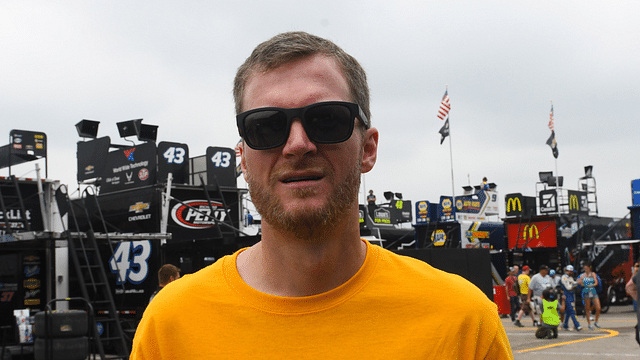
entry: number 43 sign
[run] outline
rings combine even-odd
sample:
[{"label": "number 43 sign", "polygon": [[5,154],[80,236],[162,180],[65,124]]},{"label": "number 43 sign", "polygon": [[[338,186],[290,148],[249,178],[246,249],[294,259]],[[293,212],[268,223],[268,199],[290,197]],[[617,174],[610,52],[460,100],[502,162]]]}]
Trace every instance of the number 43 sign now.
[{"label": "number 43 sign", "polygon": [[207,184],[215,184],[214,176],[220,186],[225,186],[236,187],[236,163],[235,150],[231,148],[217,147],[209,147],[206,152],[207,164]]}]

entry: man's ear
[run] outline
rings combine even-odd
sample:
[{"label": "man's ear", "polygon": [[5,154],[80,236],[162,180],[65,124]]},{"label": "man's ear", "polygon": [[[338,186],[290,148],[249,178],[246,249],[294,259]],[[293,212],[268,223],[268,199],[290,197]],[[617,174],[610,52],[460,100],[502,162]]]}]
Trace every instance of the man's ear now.
[{"label": "man's ear", "polygon": [[246,183],[247,180],[247,175],[245,159],[245,152],[244,148],[245,144],[243,139],[237,146],[240,152],[240,163],[242,174]]},{"label": "man's ear", "polygon": [[366,130],[364,134],[363,149],[363,153],[361,171],[362,173],[366,173],[370,171],[374,166],[376,162],[377,158],[377,153],[379,133],[376,128],[371,128]]}]

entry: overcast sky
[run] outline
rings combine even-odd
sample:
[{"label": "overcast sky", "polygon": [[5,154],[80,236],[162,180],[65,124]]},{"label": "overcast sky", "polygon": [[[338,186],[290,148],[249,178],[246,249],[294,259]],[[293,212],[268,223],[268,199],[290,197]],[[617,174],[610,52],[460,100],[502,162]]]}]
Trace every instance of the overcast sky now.
[{"label": "overcast sky", "polygon": [[[444,123],[435,116],[447,84],[451,101],[451,126],[455,191],[460,196],[464,184],[478,185],[484,175],[497,184],[501,195],[517,192],[534,197],[539,171],[555,171],[555,161],[547,144],[550,103],[553,99],[559,155],[557,166],[567,188],[576,189],[585,165],[594,165],[600,216],[624,217],[631,202],[630,180],[639,178],[637,121],[640,107],[640,1],[546,1],[524,2],[500,1],[272,1],[1,1],[0,11],[0,145],[8,144],[11,128],[46,132],[49,143],[49,177],[76,188],[76,123],[82,119],[101,120],[99,136],[109,135],[113,143],[127,143],[118,137],[116,122],[144,117],[144,123],[159,125],[158,140],[187,143],[192,156],[203,155],[208,146],[234,146],[238,140],[231,91],[235,71],[257,44],[283,31],[302,30],[330,39],[357,58],[367,71],[372,95],[372,121],[380,132],[379,158],[374,170],[365,177],[366,190],[373,189],[381,200],[383,191],[403,192],[405,199],[434,201],[452,192],[449,141],[441,145],[438,131]],[[32,164],[15,167],[12,172],[19,176],[34,176]]]}]

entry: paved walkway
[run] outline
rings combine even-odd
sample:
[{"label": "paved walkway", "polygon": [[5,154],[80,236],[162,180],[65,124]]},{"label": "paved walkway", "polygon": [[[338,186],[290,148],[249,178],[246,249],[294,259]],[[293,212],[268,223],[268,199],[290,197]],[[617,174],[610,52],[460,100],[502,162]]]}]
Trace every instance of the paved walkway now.
[{"label": "paved walkway", "polygon": [[635,314],[631,305],[627,306],[612,306],[607,314],[602,314],[599,323],[603,329],[587,330],[587,323],[585,317],[579,316],[578,319],[584,329],[580,332],[559,330],[559,335],[557,339],[536,339],[535,334],[536,328],[533,327],[529,316],[521,322],[526,326],[521,328],[512,324],[510,318],[503,318],[502,321],[511,344],[515,359],[543,359],[553,357],[560,358],[564,360],[577,359],[585,360],[594,359],[640,359],[640,347],[635,339],[634,328],[637,322]]}]

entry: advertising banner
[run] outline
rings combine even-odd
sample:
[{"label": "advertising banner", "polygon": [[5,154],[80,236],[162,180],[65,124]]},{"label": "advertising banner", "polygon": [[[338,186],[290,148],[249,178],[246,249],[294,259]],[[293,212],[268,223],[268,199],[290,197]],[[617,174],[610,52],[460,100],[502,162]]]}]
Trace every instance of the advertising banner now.
[{"label": "advertising banner", "polygon": [[[25,231],[24,219],[30,222],[29,223],[32,231],[40,231],[44,230],[43,225],[42,214],[39,201],[37,184],[35,181],[31,182],[20,181],[18,186],[22,197],[26,212],[24,213],[17,201],[5,202],[6,213],[0,209],[0,235],[5,235],[7,232],[7,221],[9,228],[13,231]],[[8,197],[12,197],[17,196],[15,189],[11,180],[7,179],[0,179],[0,182],[3,186],[3,196]],[[0,236],[0,242],[9,241],[14,241],[13,237],[7,236]]]},{"label": "advertising banner", "polygon": [[575,214],[588,215],[589,211],[587,192],[568,190],[569,212],[571,214]]},{"label": "advertising banner", "polygon": [[[172,239],[167,242],[176,242],[190,240],[219,238],[225,234],[235,234],[232,229],[223,225],[217,224],[217,222],[225,222],[239,228],[239,212],[238,193],[235,191],[223,192],[224,202],[217,191],[209,191],[210,204],[206,199],[204,190],[196,188],[174,188],[171,195],[181,201],[171,200],[168,219],[168,232],[172,233]],[[228,208],[223,207],[225,202]]]},{"label": "advertising banner", "polygon": [[235,150],[231,148],[217,147],[208,147],[206,151],[207,165],[207,184],[212,185],[217,182],[220,186],[237,187],[236,178],[236,159]]},{"label": "advertising banner", "polygon": [[556,190],[544,190],[539,192],[539,196],[540,212],[542,214],[553,213],[557,213],[558,211],[557,193]]},{"label": "advertising banner", "polygon": [[107,136],[89,141],[77,143],[77,181],[81,182],[85,180],[102,176],[104,173],[106,163],[105,160],[109,152],[110,143],[110,138]]},{"label": "advertising banner", "polygon": [[455,221],[455,209],[452,197],[446,196],[441,196],[438,209],[438,216],[441,222],[451,222]]},{"label": "advertising banner", "polygon": [[149,142],[129,148],[112,151],[107,154],[105,167],[102,176],[101,193],[105,193],[122,190],[137,188],[142,186],[155,184],[156,176],[156,147],[154,143]]},{"label": "advertising banner", "polygon": [[158,161],[158,181],[165,183],[166,181],[168,173],[172,173],[173,183],[180,184],[189,184],[189,168],[188,164],[189,156],[189,149],[187,144],[168,142],[160,142],[157,147]]},{"label": "advertising banner", "polygon": [[555,220],[546,220],[544,221],[507,223],[507,232],[509,249],[520,248],[548,248],[557,247],[557,233]]}]

